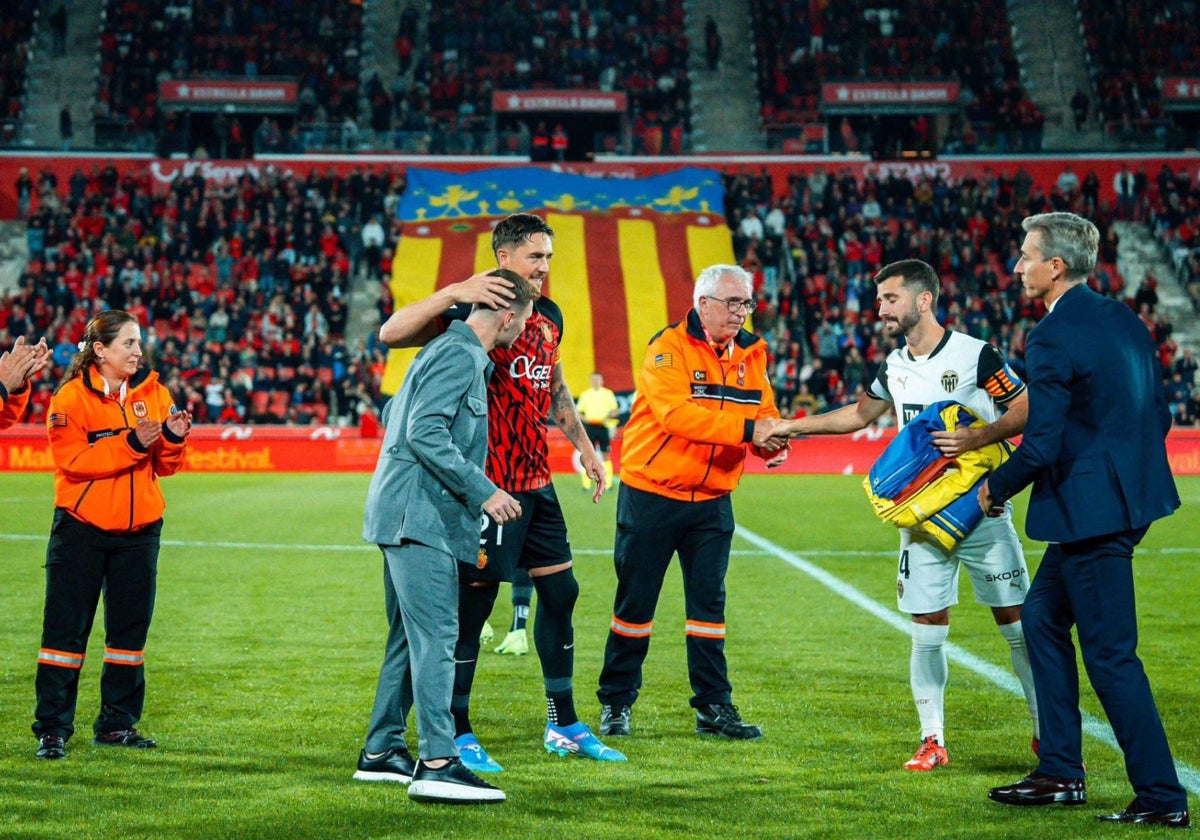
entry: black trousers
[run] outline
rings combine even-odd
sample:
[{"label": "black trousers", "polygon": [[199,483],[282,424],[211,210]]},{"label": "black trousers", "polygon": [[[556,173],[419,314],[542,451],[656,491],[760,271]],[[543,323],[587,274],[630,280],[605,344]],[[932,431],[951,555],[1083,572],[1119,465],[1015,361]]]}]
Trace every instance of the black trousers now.
[{"label": "black trousers", "polygon": [[1022,622],[1037,693],[1041,730],[1038,771],[1061,778],[1083,778],[1082,721],[1079,709],[1080,688],[1075,645],[1070,634],[1073,626],[1086,672],[1108,718],[1125,759],[1127,774],[1141,808],[1169,812],[1187,810],[1187,793],[1178,778],[1169,745],[1142,662],[1137,654],[1138,638],[1132,554],[1148,528],[1144,527],[1072,543],[1049,543],[1022,608]]},{"label": "black trousers", "polygon": [[597,695],[602,703],[632,705],[642,684],[642,666],[647,655],[656,608],[666,572],[674,553],[678,552],[683,578],[686,618],[686,645],[692,707],[732,702],[724,650],[725,632],[725,580],[735,523],[729,495],[712,500],[692,502],[673,500],[621,484],[619,488],[614,560],[617,576],[614,610]]},{"label": "black trousers", "polygon": [[155,601],[157,562],[162,524],[161,519],[133,533],[114,534],[81,522],[59,508],[55,513],[47,549],[46,594],[36,680],[37,703],[33,731],[38,736],[53,734],[69,738],[73,733],[79,679],[100,595],[105,597],[105,647],[101,678],[101,707],[94,724],[94,733],[131,729],[141,716],[145,697],[144,650]]}]

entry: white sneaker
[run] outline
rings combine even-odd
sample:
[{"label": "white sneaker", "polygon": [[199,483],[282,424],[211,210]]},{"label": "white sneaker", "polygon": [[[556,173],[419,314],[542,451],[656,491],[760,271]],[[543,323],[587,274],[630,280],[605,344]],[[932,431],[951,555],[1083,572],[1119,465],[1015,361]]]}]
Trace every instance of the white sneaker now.
[{"label": "white sneaker", "polygon": [[445,765],[436,769],[431,768],[422,761],[418,761],[408,792],[409,798],[415,801],[433,803],[477,804],[505,801],[506,797],[503,791],[484,781],[464,766],[458,757],[453,757]]}]

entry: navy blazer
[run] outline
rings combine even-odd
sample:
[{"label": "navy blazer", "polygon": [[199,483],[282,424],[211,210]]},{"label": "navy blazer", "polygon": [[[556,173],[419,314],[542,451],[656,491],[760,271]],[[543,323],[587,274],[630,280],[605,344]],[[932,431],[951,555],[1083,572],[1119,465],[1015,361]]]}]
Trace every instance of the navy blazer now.
[{"label": "navy blazer", "polygon": [[1029,333],[1026,350],[1029,415],[1021,443],[1012,457],[989,477],[989,491],[999,504],[1033,483],[1025,529],[1030,538],[1047,542],[1071,542],[1143,527],[1173,512],[1180,503],[1167,458],[1164,438],[1172,422],[1162,382],[1162,369],[1147,327],[1124,303],[1099,295],[1082,283],[1062,294],[1049,314]]},{"label": "navy blazer", "polygon": [[376,468],[369,487],[363,527],[363,539],[383,545],[398,545],[409,539],[437,549],[465,562],[475,562],[480,540],[482,505],[498,488],[483,472],[488,444],[487,381],[493,366],[476,334],[465,324],[457,321],[420,351],[408,371],[400,391],[384,409],[385,435]]}]

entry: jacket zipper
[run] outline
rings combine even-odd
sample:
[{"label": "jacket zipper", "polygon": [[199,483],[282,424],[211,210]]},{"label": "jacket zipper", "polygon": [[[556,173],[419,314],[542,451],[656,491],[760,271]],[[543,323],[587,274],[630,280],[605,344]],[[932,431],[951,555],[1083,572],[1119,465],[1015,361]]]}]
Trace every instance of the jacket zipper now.
[{"label": "jacket zipper", "polygon": [[[135,486],[134,473],[135,468],[132,466],[128,468],[129,488],[129,521],[126,529],[132,531],[134,519]],[[125,412],[125,404],[120,405],[123,421],[126,430],[134,430],[128,424],[128,419]]]},{"label": "jacket zipper", "polygon": [[[711,468],[715,457],[716,444],[710,444],[710,454],[705,473],[697,484],[693,488],[691,492],[692,502],[696,501],[695,497],[696,489],[704,483],[711,472]],[[723,410],[725,399],[725,391],[724,387],[726,379],[726,373],[725,366],[718,357],[718,364],[721,370],[722,395],[719,405],[719,410]]]},{"label": "jacket zipper", "polygon": [[650,457],[644,464],[644,468],[649,468],[659,455],[667,446],[673,438],[673,435],[668,435],[660,446]]},{"label": "jacket zipper", "polygon": [[77,500],[73,508],[74,512],[78,513],[88,493],[94,484],[94,480],[89,480],[85,487],[83,492]]}]

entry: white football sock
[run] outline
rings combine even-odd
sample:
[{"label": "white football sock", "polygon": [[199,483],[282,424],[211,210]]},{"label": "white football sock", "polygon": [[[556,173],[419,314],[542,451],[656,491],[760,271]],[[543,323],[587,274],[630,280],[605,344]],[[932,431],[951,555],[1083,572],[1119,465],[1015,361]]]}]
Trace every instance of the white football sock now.
[{"label": "white football sock", "polygon": [[949,626],[920,624],[913,622],[912,626],[912,649],[910,663],[910,682],[914,701],[922,728],[922,741],[932,735],[940,745],[945,746],[944,727],[944,699],[948,676],[947,660],[944,646],[948,636]]},{"label": "white football sock", "polygon": [[1010,652],[1013,669],[1022,685],[1033,727],[1034,737],[1040,739],[1037,703],[1032,674],[1022,628],[1022,622],[1019,620],[1013,623],[1005,625],[999,625],[1000,632],[1010,646]]}]

